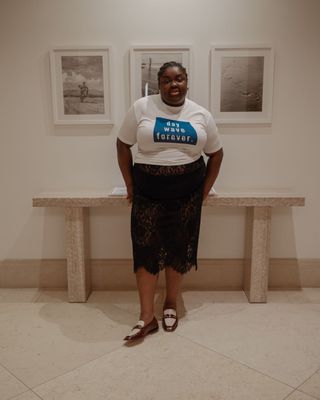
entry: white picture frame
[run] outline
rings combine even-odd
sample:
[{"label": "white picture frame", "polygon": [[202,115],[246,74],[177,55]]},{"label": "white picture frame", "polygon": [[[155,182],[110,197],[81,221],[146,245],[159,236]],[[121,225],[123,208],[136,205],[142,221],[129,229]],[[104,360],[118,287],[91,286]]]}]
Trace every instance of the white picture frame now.
[{"label": "white picture frame", "polygon": [[215,118],[216,124],[271,124],[272,118],[273,83],[274,65],[274,52],[271,45],[211,45],[211,68],[210,91],[210,109]]},{"label": "white picture frame", "polygon": [[85,125],[94,124],[113,125],[112,106],[112,80],[112,50],[111,46],[61,46],[50,49],[50,59],[51,81],[53,114],[54,124],[59,125],[76,125],[80,124]]},{"label": "white picture frame", "polygon": [[179,62],[186,68],[188,76],[188,95],[189,97],[192,85],[191,47],[190,45],[183,45],[179,46],[175,45],[165,46],[160,45],[156,46],[152,45],[135,45],[130,47],[130,95],[131,105],[136,100],[148,93],[148,95],[158,93],[157,73],[161,65],[166,62],[173,61]]}]

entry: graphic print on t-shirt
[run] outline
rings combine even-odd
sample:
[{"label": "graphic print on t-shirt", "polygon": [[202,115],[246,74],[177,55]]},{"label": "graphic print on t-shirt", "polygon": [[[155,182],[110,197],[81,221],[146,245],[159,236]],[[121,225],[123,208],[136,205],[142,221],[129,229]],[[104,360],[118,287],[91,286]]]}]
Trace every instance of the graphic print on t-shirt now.
[{"label": "graphic print on t-shirt", "polygon": [[156,117],[156,119],[153,134],[154,142],[179,143],[185,144],[196,145],[197,143],[197,134],[195,130],[191,124],[186,121],[172,120],[160,117]]}]

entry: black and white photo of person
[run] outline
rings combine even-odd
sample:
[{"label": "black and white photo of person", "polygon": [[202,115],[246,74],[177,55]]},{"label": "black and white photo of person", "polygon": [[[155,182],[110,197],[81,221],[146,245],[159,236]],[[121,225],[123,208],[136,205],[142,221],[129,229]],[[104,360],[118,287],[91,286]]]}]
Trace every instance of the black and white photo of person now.
[{"label": "black and white photo of person", "polygon": [[64,115],[93,114],[104,114],[104,92],[103,69],[103,61],[102,56],[91,55],[89,56],[62,56],[61,58],[63,93],[64,109]]},{"label": "black and white photo of person", "polygon": [[83,82],[80,86],[79,84],[80,94],[80,101],[83,102],[84,102],[85,98],[88,96],[89,90],[86,84],[86,82]]}]

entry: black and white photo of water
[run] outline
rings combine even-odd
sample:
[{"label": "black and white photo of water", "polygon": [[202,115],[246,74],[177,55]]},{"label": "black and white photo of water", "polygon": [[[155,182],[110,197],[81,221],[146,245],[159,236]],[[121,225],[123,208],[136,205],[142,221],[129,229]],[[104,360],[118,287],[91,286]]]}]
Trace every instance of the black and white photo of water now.
[{"label": "black and white photo of water", "polygon": [[104,114],[104,93],[103,70],[103,60],[102,56],[89,55],[91,56],[61,56],[63,89],[64,109],[64,114],[67,115],[92,114]]},{"label": "black and white photo of water", "polygon": [[220,112],[262,112],[263,87],[264,57],[262,56],[251,56],[231,57],[227,56],[221,58],[221,85]]},{"label": "black and white photo of water", "polygon": [[182,59],[183,55],[180,53],[143,53],[141,56],[141,96],[143,97],[147,95],[157,94],[159,92],[158,87],[158,79],[157,74],[161,66],[166,62],[173,61],[177,62],[182,63]]}]

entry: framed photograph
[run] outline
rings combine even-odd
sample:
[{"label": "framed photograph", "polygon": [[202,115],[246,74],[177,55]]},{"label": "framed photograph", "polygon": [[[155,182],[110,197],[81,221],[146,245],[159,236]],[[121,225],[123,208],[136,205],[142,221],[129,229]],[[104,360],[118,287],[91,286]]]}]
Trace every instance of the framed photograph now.
[{"label": "framed photograph", "polygon": [[113,124],[111,101],[111,49],[109,45],[104,47],[61,47],[52,49],[50,53],[51,82],[54,123],[62,125],[85,124],[105,124],[109,125]]},{"label": "framed photograph", "polygon": [[217,123],[222,124],[271,124],[272,116],[273,80],[274,60],[274,54],[271,46],[249,46],[211,46],[211,68],[210,107]]},{"label": "framed photograph", "polygon": [[186,68],[188,75],[189,88],[192,81],[190,74],[191,72],[191,58],[190,60],[191,46],[132,46],[130,50],[130,92],[131,104],[141,97],[158,93],[158,81],[157,74],[159,69],[164,62],[175,61],[181,63]]}]

